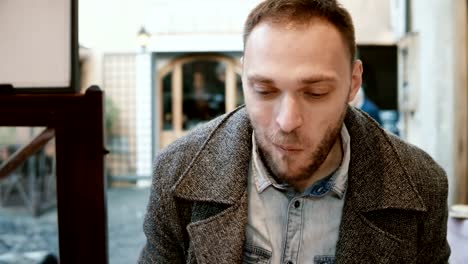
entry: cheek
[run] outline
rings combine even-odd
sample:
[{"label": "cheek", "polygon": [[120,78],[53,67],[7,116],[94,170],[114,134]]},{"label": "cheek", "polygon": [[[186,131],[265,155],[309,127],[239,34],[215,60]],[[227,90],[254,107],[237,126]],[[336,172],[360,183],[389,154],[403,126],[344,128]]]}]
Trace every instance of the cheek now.
[{"label": "cheek", "polygon": [[271,104],[257,100],[256,100],[252,94],[245,94],[245,102],[247,110],[249,116],[251,121],[255,128],[262,130],[269,127],[271,122],[273,119],[273,108]]},{"label": "cheek", "polygon": [[249,114],[250,118],[250,119],[255,129],[263,131],[268,129],[271,125],[272,116],[272,112],[268,109],[259,104],[254,103],[250,105],[247,105],[247,110]]},{"label": "cheek", "polygon": [[307,111],[305,111],[304,119],[304,127],[303,131],[306,133],[309,133],[310,137],[317,139],[323,137],[327,133],[331,126],[335,126],[337,122],[339,122],[342,114],[344,110],[345,103],[341,102],[330,102],[326,104],[318,104],[311,106],[309,106]]}]

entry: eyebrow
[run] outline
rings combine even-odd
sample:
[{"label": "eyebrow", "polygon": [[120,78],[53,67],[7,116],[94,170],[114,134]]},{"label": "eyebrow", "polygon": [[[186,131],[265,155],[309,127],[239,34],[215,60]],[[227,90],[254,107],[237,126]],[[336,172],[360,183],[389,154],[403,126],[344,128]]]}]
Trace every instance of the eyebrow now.
[{"label": "eyebrow", "polygon": [[247,78],[249,82],[253,82],[265,84],[270,84],[270,85],[275,83],[272,79],[259,75],[255,74],[253,75],[247,77]]},{"label": "eyebrow", "polygon": [[[338,79],[332,75],[320,74],[319,75],[311,76],[303,78],[299,80],[299,83],[304,84],[312,84],[325,81],[328,82],[334,82]],[[247,78],[249,82],[253,82],[271,85],[272,85],[276,84],[274,80],[270,78],[256,74],[252,75],[247,77]]]},{"label": "eyebrow", "polygon": [[337,78],[332,75],[329,75],[321,74],[319,75],[313,76],[304,78],[300,80],[300,83],[305,84],[312,84],[320,82],[333,82],[337,81]]}]

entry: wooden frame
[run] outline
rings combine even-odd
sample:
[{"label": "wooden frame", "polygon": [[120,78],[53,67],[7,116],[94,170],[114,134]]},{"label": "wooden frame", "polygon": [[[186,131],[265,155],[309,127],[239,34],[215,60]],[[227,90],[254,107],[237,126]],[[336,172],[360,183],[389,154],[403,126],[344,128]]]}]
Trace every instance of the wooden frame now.
[{"label": "wooden frame", "polygon": [[57,205],[60,263],[108,263],[106,201],[104,168],[103,111],[103,92],[95,86],[88,89],[85,94],[24,94],[0,95],[0,126],[44,126],[55,130],[56,147]]},{"label": "wooden frame", "polygon": [[454,157],[455,179],[456,184],[454,201],[455,203],[468,204],[468,28],[467,24],[468,20],[468,0],[463,1],[457,1],[454,17],[454,23],[456,26],[453,30],[456,37],[453,49],[457,55],[455,61],[456,65],[454,74],[455,92],[456,96],[454,109],[455,117],[455,122],[454,141],[456,145]]},{"label": "wooden frame", "polygon": [[[182,65],[198,60],[213,61],[225,63],[226,67],[226,84],[225,88],[226,104],[225,112],[229,112],[235,109],[236,105],[236,73],[241,75],[241,68],[240,63],[233,58],[225,55],[209,54],[198,54],[196,55],[187,55],[173,60],[156,72],[157,80],[155,90],[157,91],[156,96],[161,101],[157,104],[158,110],[155,107],[154,111],[158,116],[156,128],[159,132],[159,145],[155,148],[161,148],[165,146],[164,142],[170,142],[184,135],[187,132],[183,130],[182,123],[183,118],[181,108],[182,110],[182,104],[183,96],[182,92],[183,88],[182,79]],[[162,95],[163,83],[163,78],[172,71],[172,85],[171,89],[172,97],[173,129],[172,131],[165,131],[162,129],[163,111]]]}]

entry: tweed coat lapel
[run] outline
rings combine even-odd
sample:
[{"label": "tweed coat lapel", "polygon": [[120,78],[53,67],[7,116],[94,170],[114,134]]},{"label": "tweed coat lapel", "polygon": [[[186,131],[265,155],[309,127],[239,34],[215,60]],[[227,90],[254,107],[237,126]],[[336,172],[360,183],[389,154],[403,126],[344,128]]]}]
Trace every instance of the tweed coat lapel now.
[{"label": "tweed coat lapel", "polygon": [[[368,118],[361,112],[350,107],[345,121],[351,140],[351,157],[348,175],[348,185],[340,230],[340,235],[337,247],[337,263],[359,263],[359,261],[367,263],[393,263],[394,252],[403,252],[405,244],[402,239],[383,230],[366,218],[366,213],[400,210],[419,212],[425,212],[426,208],[411,178],[401,163],[400,158],[388,137],[379,127],[376,123],[363,120]],[[388,221],[395,221],[389,217]]]},{"label": "tweed coat lapel", "polygon": [[187,228],[197,263],[241,263],[244,240],[244,231],[247,221],[247,180],[251,151],[251,142],[252,130],[244,109],[240,108],[226,118],[215,128],[194,158],[186,171],[174,187],[175,196],[195,203],[193,211],[200,211],[207,212],[219,205],[223,205],[225,209],[210,216],[193,212],[192,221]]}]

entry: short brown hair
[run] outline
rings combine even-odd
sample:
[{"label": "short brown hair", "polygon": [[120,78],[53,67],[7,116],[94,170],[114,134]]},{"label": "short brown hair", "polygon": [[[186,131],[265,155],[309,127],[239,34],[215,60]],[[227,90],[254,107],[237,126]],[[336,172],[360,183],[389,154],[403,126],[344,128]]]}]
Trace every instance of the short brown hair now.
[{"label": "short brown hair", "polygon": [[266,0],[259,4],[249,15],[245,23],[244,28],[243,42],[245,49],[247,39],[254,28],[260,23],[264,21],[275,23],[293,22],[300,24],[305,24],[309,22],[314,18],[318,18],[326,20],[337,28],[348,47],[352,63],[355,59],[356,53],[355,30],[350,13],[334,0]]}]

